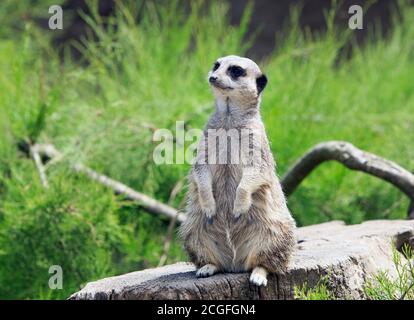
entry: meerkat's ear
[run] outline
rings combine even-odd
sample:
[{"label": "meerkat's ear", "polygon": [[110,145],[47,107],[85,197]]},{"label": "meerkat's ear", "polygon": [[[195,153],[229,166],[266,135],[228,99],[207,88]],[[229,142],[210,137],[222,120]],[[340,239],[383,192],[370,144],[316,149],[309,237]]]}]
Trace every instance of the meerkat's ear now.
[{"label": "meerkat's ear", "polygon": [[263,74],[257,78],[256,81],[257,88],[258,92],[258,94],[260,94],[266,86],[268,81],[266,75]]}]

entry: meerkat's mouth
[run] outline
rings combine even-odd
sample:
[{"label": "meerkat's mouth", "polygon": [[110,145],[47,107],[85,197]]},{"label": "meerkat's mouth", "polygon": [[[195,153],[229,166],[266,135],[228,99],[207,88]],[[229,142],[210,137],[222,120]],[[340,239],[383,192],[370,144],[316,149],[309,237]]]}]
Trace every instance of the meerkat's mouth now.
[{"label": "meerkat's mouth", "polygon": [[215,83],[211,83],[211,85],[219,89],[224,90],[233,90],[234,88],[228,86],[224,86],[224,85],[218,82],[213,82]]}]

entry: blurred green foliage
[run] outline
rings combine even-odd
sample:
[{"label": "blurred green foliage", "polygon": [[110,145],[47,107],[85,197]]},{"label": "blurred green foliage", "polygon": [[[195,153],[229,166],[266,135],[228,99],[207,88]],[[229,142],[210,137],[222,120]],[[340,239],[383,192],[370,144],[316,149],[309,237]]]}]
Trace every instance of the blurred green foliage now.
[{"label": "blurred green foliage", "polygon": [[[227,17],[227,6],[219,2],[207,7],[198,1],[193,2],[187,15],[176,0],[161,5],[156,1],[119,3],[116,15],[105,19],[96,15],[96,1],[91,1],[92,16],[83,16],[96,34],[75,45],[83,52],[84,61],[72,61],[68,53],[61,59],[50,43],[53,31],[41,30],[29,20],[21,19],[16,33],[14,23],[8,20],[0,36],[0,298],[65,298],[86,282],[105,276],[156,266],[160,259],[168,221],[147,213],[134,204],[114,195],[107,189],[69,171],[67,166],[71,160],[81,161],[94,169],[175,207],[183,203],[186,188],[181,189],[176,198],[169,199],[174,186],[185,178],[190,165],[154,165],[151,151],[157,146],[148,127],[175,129],[175,121],[183,120],[191,128],[202,128],[215,107],[206,82],[207,72],[217,58],[228,54],[244,55],[251,42],[244,39],[250,15],[249,7],[240,26],[230,26]],[[343,58],[342,49],[347,35],[329,28],[327,33],[312,35],[297,29],[294,14],[287,38],[279,43],[277,51],[260,64],[270,81],[263,94],[262,113],[281,176],[308,148],[321,141],[337,139],[350,141],[359,147],[393,160],[409,169],[414,168],[413,130],[414,126],[414,25],[414,9],[406,7],[387,39],[373,38],[361,48],[354,47],[351,58]],[[409,201],[398,190],[369,176],[347,170],[335,163],[328,163],[317,169],[289,199],[289,205],[299,226],[341,218],[350,224],[376,218],[404,218]],[[21,140],[53,143],[64,155],[63,160],[47,169],[50,189],[43,189],[33,161],[17,149]],[[48,290],[49,265],[61,265],[64,273],[63,290]],[[7,18],[30,9],[13,1],[0,3],[0,16]],[[168,253],[167,263],[187,259],[175,237]],[[34,4],[31,12],[37,12],[46,5],[47,1]]]}]

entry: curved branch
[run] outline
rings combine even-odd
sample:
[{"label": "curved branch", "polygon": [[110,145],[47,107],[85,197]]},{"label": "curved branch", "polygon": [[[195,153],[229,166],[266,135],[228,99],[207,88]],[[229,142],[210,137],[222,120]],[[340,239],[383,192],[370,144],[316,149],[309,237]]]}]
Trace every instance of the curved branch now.
[{"label": "curved branch", "polygon": [[412,201],[411,201],[408,211],[408,219],[413,220],[414,220],[414,200]]},{"label": "curved branch", "polygon": [[[404,193],[414,202],[414,175],[405,169],[393,162],[380,157],[371,153],[360,150],[350,143],[342,141],[330,141],[321,143],[311,149],[300,159],[293,166],[287,173],[282,180],[282,187],[287,197],[290,196],[304,179],[318,166],[323,162],[333,160],[341,163],[345,166],[350,169],[364,172],[386,181],[392,184]],[[414,215],[414,209],[412,204],[411,209],[412,215]]]}]

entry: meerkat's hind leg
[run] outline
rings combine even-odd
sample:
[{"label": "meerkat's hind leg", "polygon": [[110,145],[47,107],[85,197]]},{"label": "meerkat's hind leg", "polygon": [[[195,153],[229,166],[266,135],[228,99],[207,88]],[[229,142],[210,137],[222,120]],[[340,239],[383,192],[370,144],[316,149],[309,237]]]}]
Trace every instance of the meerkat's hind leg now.
[{"label": "meerkat's hind leg", "polygon": [[196,275],[198,277],[208,277],[214,275],[216,272],[217,274],[218,269],[215,265],[211,264],[207,264],[197,270]]},{"label": "meerkat's hind leg", "polygon": [[267,284],[267,274],[268,274],[267,270],[261,267],[255,267],[252,272],[250,278],[250,282],[258,286],[266,286]]}]

